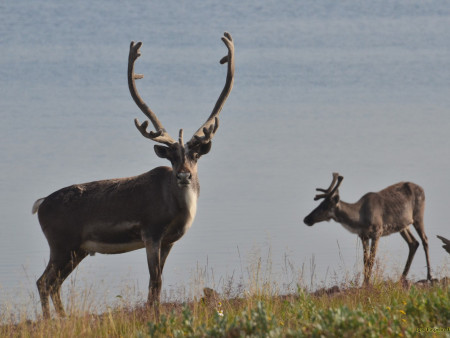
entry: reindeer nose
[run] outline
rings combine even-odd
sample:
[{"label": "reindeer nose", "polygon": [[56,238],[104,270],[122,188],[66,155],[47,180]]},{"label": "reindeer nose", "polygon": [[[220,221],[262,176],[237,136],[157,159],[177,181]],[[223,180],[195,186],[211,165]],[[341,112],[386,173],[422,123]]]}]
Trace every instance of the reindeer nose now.
[{"label": "reindeer nose", "polygon": [[177,176],[176,174],[178,180],[184,182],[188,182],[191,178],[192,176],[190,172],[179,172],[178,174],[177,172]]},{"label": "reindeer nose", "polygon": [[311,226],[314,224],[309,216],[309,215],[305,217],[304,220],[303,220],[306,225]]}]

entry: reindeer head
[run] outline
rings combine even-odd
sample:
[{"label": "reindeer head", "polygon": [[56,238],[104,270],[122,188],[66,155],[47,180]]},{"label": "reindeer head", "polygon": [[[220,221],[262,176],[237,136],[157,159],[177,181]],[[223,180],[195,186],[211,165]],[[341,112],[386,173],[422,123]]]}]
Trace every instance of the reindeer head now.
[{"label": "reindeer head", "polygon": [[166,131],[154,112],[147,106],[140,96],[136,88],[135,79],[142,79],[143,75],[134,73],[134,64],[137,58],[141,55],[139,50],[142,45],[142,42],[135,43],[131,42],[130,47],[128,67],[128,83],[130,92],[135,102],[152,123],[156,131],[146,131],[150,121],[146,120],[141,125],[136,118],[134,123],[143,136],[164,145],[155,145],[154,149],[157,156],[168,159],[172,165],[173,172],[180,187],[187,187],[197,176],[197,161],[201,156],[206,154],[210,151],[212,139],[219,126],[219,114],[222,109],[224,104],[232,89],[234,78],[234,46],[231,35],[225,31],[222,40],[228,48],[228,54],[220,60],[221,64],[228,63],[228,68],[226,82],[213,110],[206,122],[201,126],[188,142],[184,145],[183,138],[183,130],[180,129],[178,141],[177,143]]},{"label": "reindeer head", "polygon": [[333,179],[331,184],[328,189],[323,189],[319,188],[315,189],[323,193],[315,196],[314,200],[324,199],[311,213],[304,218],[304,223],[310,227],[316,223],[324,221],[328,221],[332,219],[336,208],[340,200],[338,188],[343,180],[343,176],[341,176],[337,173],[333,173]]},{"label": "reindeer head", "polygon": [[179,134],[179,141],[168,145],[154,145],[154,150],[158,157],[167,159],[171,162],[173,171],[179,187],[187,187],[197,175],[197,161],[201,156],[206,154],[210,151],[212,143],[210,139],[207,143],[191,143],[191,145],[183,143],[183,129],[180,129]]}]

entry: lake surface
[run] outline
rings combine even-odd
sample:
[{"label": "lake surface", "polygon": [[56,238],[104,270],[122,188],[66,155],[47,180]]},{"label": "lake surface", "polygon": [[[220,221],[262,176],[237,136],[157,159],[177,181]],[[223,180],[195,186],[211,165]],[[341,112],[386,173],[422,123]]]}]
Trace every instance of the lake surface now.
[{"label": "lake surface", "polygon": [[[204,285],[222,290],[230,284],[250,289],[252,277],[257,271],[285,291],[295,289],[297,283],[313,288],[351,279],[362,269],[362,243],[337,223],[321,223],[309,228],[301,220],[318,204],[313,201],[316,187],[327,187],[335,170],[345,177],[340,189],[341,199],[352,203],[368,191],[376,191],[404,179],[418,183],[426,190],[425,230],[429,238],[432,272],[438,277],[449,273],[449,259],[435,235],[450,237],[448,214],[450,190],[450,43],[450,3],[446,1],[380,1],[373,3],[346,1],[226,1],[153,2],[85,1],[63,2],[53,1],[4,1],[0,3],[0,138],[0,309],[25,307],[27,315],[40,310],[35,282],[45,268],[50,250],[35,215],[30,215],[33,202],[62,187],[95,180],[136,175],[168,163],[154,155],[152,142],[142,137],[134,126],[133,118],[145,119],[128,93],[126,72],[130,40],[143,41],[142,56],[136,64],[136,72],[146,74],[138,83],[139,91],[172,136],[182,127],[187,139],[206,120],[225,83],[226,68],[218,62],[227,52],[219,37],[228,30],[235,40],[236,75],[234,88],[223,110],[211,152],[199,161],[201,192],[196,219],[190,231],[173,247],[164,270],[163,293],[166,300],[196,296]],[[144,250],[120,255],[87,257],[63,288],[65,294],[76,293],[92,302],[140,301],[146,299],[148,274]],[[399,234],[381,239],[377,256],[388,277],[397,278],[403,269],[409,248]],[[425,256],[419,247],[408,276],[414,280],[426,278]]]}]

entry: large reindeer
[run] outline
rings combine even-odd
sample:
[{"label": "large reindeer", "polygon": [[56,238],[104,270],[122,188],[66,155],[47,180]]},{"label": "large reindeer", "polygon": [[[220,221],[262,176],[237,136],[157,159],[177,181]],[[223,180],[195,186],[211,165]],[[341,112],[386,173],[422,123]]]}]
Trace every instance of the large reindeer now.
[{"label": "large reindeer", "polygon": [[[401,182],[390,186],[376,193],[370,192],[361,197],[358,202],[351,204],[340,200],[338,188],[344,178],[337,173],[333,173],[333,180],[328,189],[316,189],[322,193],[315,196],[314,200],[324,199],[319,206],[304,218],[304,223],[309,226],[319,222],[333,220],[339,223],[351,232],[356,234],[360,237],[363,246],[364,274],[364,285],[368,285],[375,258],[379,238],[399,231],[409,246],[409,253],[406,264],[401,277],[401,282],[405,281],[412,261],[419,244],[409,229],[409,224],[413,225],[420,237],[425,251],[427,266],[427,279],[431,280],[427,235],[425,235],[423,218],[425,205],[425,197],[424,190],[416,184],[408,182]],[[369,254],[369,239],[371,241]]]},{"label": "large reindeer", "polygon": [[228,49],[228,54],[220,60],[221,64],[228,63],[226,82],[212,112],[207,120],[186,144],[183,143],[183,129],[179,133],[178,142],[169,135],[154,113],[141,98],[136,88],[135,80],[144,76],[134,73],[134,64],[140,53],[141,42],[131,42],[128,63],[128,83],[130,92],[136,104],[151,121],[156,131],[147,131],[148,120],[141,124],[135,118],[135,125],[144,137],[162,144],[153,146],[157,156],[168,159],[173,167],[158,167],[139,176],[106,180],[74,185],[64,188],[36,201],[31,211],[38,214],[39,222],[50,246],[50,259],[44,272],[37,282],[44,318],[50,318],[49,294],[59,316],[66,316],[60,297],[60,289],[63,282],[81,261],[89,254],[99,253],[106,254],[117,254],[145,248],[150,276],[148,299],[148,305],[154,305],[156,315],[159,316],[159,305],[164,263],[174,243],[182,237],[192,224],[196,213],[199,190],[199,182],[197,174],[197,160],[211,150],[211,141],[219,126],[218,116],[233,86],[234,74],[234,46],[231,35],[225,31],[222,40]]}]

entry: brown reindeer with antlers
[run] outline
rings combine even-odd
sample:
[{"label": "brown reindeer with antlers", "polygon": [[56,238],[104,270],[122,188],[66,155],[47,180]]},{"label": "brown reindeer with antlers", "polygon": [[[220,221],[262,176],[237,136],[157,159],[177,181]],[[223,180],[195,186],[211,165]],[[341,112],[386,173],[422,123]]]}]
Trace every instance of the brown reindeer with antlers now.
[{"label": "brown reindeer with antlers", "polygon": [[[408,244],[409,248],[409,253],[405,267],[401,277],[401,281],[405,281],[412,261],[419,244],[409,229],[409,224],[413,225],[420,237],[425,251],[427,266],[427,279],[431,281],[431,275],[428,248],[428,241],[424,231],[424,224],[423,219],[425,204],[425,197],[424,190],[416,184],[408,182],[401,182],[390,186],[376,193],[371,192],[364,195],[358,202],[351,204],[340,200],[338,189],[344,177],[337,173],[333,173],[333,180],[328,189],[316,189],[322,193],[315,196],[314,200],[324,199],[319,206],[304,218],[304,223],[309,226],[322,221],[328,221],[332,219],[345,227],[349,231],[358,235],[362,241],[364,258],[364,284],[368,285],[375,258],[379,238],[394,233],[399,232]],[[369,240],[371,241],[369,254]]]},{"label": "brown reindeer with antlers", "polygon": [[117,254],[145,248],[150,276],[148,304],[155,306],[155,312],[158,317],[164,263],[174,243],[181,238],[191,225],[195,217],[200,187],[197,172],[197,160],[211,150],[211,141],[219,126],[218,116],[233,86],[234,74],[234,45],[230,33],[224,33],[222,40],[228,49],[228,53],[219,63],[228,63],[226,83],[210,116],[187,143],[183,143],[183,130],[179,132],[178,142],[171,137],[153,112],[142,100],[135,86],[135,80],[144,76],[134,73],[134,64],[140,53],[141,42],[131,42],[128,65],[128,82],[131,95],[138,106],[151,121],[156,131],[147,131],[148,120],[141,124],[135,119],[136,126],[143,136],[164,145],[155,145],[154,150],[159,157],[168,159],[173,167],[158,167],[139,176],[106,180],[74,185],[59,190],[44,198],[37,200],[33,206],[32,212],[38,214],[40,224],[50,246],[50,259],[44,272],[37,282],[44,318],[50,318],[49,294],[59,315],[65,315],[60,296],[60,288],[65,279],[86,256],[97,252],[105,254]]}]

